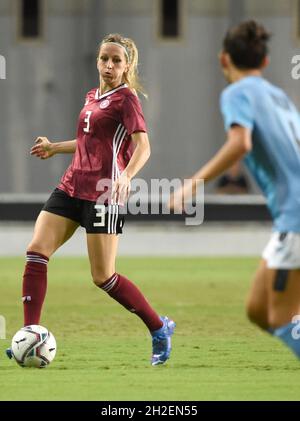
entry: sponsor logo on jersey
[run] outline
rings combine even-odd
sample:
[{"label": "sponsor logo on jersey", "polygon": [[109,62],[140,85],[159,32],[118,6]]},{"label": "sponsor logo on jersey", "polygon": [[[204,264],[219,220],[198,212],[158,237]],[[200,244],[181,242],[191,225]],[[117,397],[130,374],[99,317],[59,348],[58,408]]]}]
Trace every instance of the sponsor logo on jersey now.
[{"label": "sponsor logo on jersey", "polygon": [[111,102],[107,99],[105,99],[105,100],[101,102],[99,106],[100,106],[101,109],[104,109],[108,107],[110,103]]}]

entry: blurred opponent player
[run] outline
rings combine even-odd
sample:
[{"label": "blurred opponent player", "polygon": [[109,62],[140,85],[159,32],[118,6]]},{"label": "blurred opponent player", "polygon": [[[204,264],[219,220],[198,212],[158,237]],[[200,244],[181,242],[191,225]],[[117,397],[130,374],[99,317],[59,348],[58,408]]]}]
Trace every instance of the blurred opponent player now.
[{"label": "blurred opponent player", "polygon": [[[202,179],[206,182],[218,176],[244,156],[246,165],[256,180],[267,200],[267,204],[273,218],[273,231],[270,240],[263,253],[247,302],[247,313],[251,321],[281,339],[300,358],[300,341],[296,321],[300,312],[300,116],[295,106],[284,91],[273,85],[262,77],[262,70],[268,63],[268,49],[267,44],[270,36],[264,27],[253,21],[247,21],[228,31],[223,42],[223,50],[220,54],[220,62],[225,77],[230,84],[222,93],[220,103],[227,135],[227,141],[211,160],[192,177],[193,192],[195,192],[198,180]],[[191,193],[187,187],[183,190],[177,191],[171,201],[171,206],[180,209],[182,200]]]},{"label": "blurred opponent player", "polygon": [[87,93],[84,106],[79,115],[77,139],[63,142],[53,143],[44,137],[38,137],[30,153],[45,160],[57,153],[75,153],[71,164],[43,208],[36,222],[33,238],[27,249],[27,260],[23,281],[24,325],[39,324],[41,311],[47,288],[47,263],[53,253],[69,239],[80,225],[85,228],[87,235],[87,242],[91,271],[94,283],[131,312],[137,314],[147,326],[152,336],[152,365],[162,364],[168,359],[171,351],[171,337],[176,323],[166,317],[160,317],[154,310],[137,287],[123,275],[116,273],[115,264],[118,242],[118,234],[122,232],[124,217],[120,212],[120,204],[124,203],[128,197],[130,189],[130,181],[144,165],[150,156],[150,148],[143,113],[136,92],[141,90],[137,75],[138,51],[133,41],[118,34],[110,34],[100,44],[97,60],[100,82],[99,86]]}]

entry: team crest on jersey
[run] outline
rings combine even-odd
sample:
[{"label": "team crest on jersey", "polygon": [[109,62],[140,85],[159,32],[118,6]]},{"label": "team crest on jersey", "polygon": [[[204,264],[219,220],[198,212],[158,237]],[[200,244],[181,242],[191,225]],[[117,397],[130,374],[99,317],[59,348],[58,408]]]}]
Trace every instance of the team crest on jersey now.
[{"label": "team crest on jersey", "polygon": [[99,106],[100,106],[101,109],[104,109],[108,107],[110,103],[111,102],[107,99],[105,99],[105,100],[101,102]]}]

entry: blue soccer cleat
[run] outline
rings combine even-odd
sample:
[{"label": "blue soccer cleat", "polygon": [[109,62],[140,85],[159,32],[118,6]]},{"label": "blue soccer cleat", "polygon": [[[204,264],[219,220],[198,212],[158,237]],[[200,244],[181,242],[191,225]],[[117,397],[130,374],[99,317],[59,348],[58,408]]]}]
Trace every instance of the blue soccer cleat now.
[{"label": "blue soccer cleat", "polygon": [[13,358],[13,354],[11,348],[7,348],[5,352],[8,358],[11,359]]},{"label": "blue soccer cleat", "polygon": [[162,323],[163,321],[163,326],[159,329],[155,331],[151,332],[152,338],[152,352],[151,365],[154,366],[165,363],[170,356],[171,350],[171,337],[174,331],[176,325],[174,321],[169,319],[166,317],[161,317]]}]

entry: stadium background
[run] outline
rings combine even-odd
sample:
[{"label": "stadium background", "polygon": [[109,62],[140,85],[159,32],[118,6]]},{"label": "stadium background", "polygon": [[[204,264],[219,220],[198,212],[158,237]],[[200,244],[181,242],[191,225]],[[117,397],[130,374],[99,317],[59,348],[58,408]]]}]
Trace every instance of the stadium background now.
[{"label": "stadium background", "polygon": [[[299,0],[267,0],[181,0],[177,1],[147,0],[25,0],[2,0],[0,6],[1,43],[0,52],[6,59],[6,80],[1,80],[0,123],[1,130],[0,181],[0,221],[5,221],[0,236],[0,254],[21,254],[30,236],[31,228],[15,221],[33,220],[47,196],[57,183],[72,158],[64,154],[46,162],[31,158],[28,151],[36,136],[43,135],[55,140],[75,138],[77,118],[86,92],[98,83],[95,59],[98,43],[107,32],[120,32],[136,40],[140,54],[140,75],[149,94],[149,100],[142,100],[152,147],[152,158],[140,175],[148,181],[152,178],[181,178],[189,176],[214,153],[224,140],[224,132],[218,104],[220,92],[225,85],[218,63],[217,56],[224,33],[229,26],[243,19],[254,18],[265,24],[274,35],[271,44],[271,65],[266,72],[267,77],[287,91],[296,104],[300,107],[300,93],[297,81],[291,77],[291,58],[298,52],[300,41]],[[203,234],[214,236],[208,221],[267,220],[268,216],[258,196],[243,198],[221,198],[206,196],[205,223],[201,228]],[[270,229],[264,223],[258,226],[259,235],[265,232],[262,240],[237,242],[237,246],[229,251],[250,255],[259,253]],[[134,248],[120,246],[120,253],[153,253],[151,237],[141,234],[140,241],[145,245],[139,248],[138,241],[127,241]],[[212,248],[202,247],[196,239],[201,238],[201,230],[194,228],[189,235],[196,234],[195,243],[199,246],[186,250],[197,254],[213,254]],[[156,253],[180,254],[182,241],[181,237],[169,251],[166,243],[162,249],[155,249]],[[61,252],[72,254],[84,253],[84,247],[75,248],[76,241]],[[154,229],[158,236],[161,229],[166,230],[166,217]],[[214,183],[206,187],[206,195],[214,193]],[[251,181],[251,193],[259,195],[256,185]],[[254,229],[243,223],[241,228],[252,234]],[[215,228],[224,236],[226,224]],[[216,247],[216,254],[222,254],[222,248]],[[8,219],[13,221],[12,227],[7,224]],[[226,246],[225,254],[230,253]]]},{"label": "stadium background", "polygon": [[[40,134],[56,141],[75,138],[77,119],[86,92],[97,84],[96,57],[98,43],[106,33],[119,32],[136,40],[140,55],[140,75],[150,98],[142,101],[153,151],[150,161],[140,175],[149,181],[153,178],[181,178],[189,176],[215,152],[225,139],[218,101],[225,84],[218,63],[217,55],[226,29],[241,20],[251,18],[259,20],[274,34],[271,43],[271,65],[265,73],[270,81],[283,87],[300,109],[299,81],[292,79],[292,57],[300,52],[300,0],[36,0],[0,0],[0,53],[6,60],[6,79],[0,80],[0,259],[2,286],[0,313],[6,315],[8,338],[20,324],[20,314],[14,314],[26,246],[31,237],[34,220],[44,201],[57,183],[72,158],[64,154],[44,162],[30,157],[29,151],[34,139]],[[243,296],[260,253],[270,234],[271,225],[263,200],[255,184],[251,181],[251,193],[243,196],[215,195],[213,183],[206,187],[204,224],[197,227],[185,227],[183,219],[174,220],[164,215],[154,218],[130,218],[120,243],[121,266],[132,272],[136,260],[126,260],[127,256],[143,256],[146,273],[137,271],[143,285],[151,291],[151,267],[166,265],[164,280],[182,267],[192,272],[195,285],[202,279],[201,264],[206,276],[219,265],[221,273],[218,281],[225,290],[218,296],[211,295],[210,283],[202,285],[207,294],[207,302],[220,299],[220,307],[206,312],[202,294],[198,293],[203,312],[212,319],[220,312],[228,310],[224,303],[233,297],[236,313],[229,311],[229,322],[241,317]],[[240,389],[237,384],[231,389],[218,390],[220,377],[231,382],[232,372],[218,360],[216,371],[207,395],[197,394],[196,381],[182,393],[162,394],[162,399],[195,398],[257,398],[254,382]],[[75,235],[56,255],[65,256],[83,256],[83,260],[57,260],[56,279],[71,275],[65,268],[82,264],[87,265],[84,232],[80,228]],[[243,337],[237,326],[233,330],[232,345],[223,344],[228,354],[236,353],[244,360],[244,350],[239,354],[235,340]],[[255,332],[250,329],[247,334],[250,354],[256,352]],[[274,345],[260,336],[260,348],[268,353]],[[1,399],[8,399],[10,389],[16,387],[17,377],[13,377]],[[184,364],[178,376],[169,383],[178,385],[186,373]],[[176,257],[178,267],[172,260],[151,261],[151,256]],[[289,399],[296,395],[297,381],[290,377],[291,385]],[[250,260],[220,260],[221,256],[242,257],[253,256]],[[265,358],[258,363],[258,369],[268,370],[269,359]],[[128,398],[141,395],[128,395],[125,383],[118,398]],[[280,366],[283,390],[287,382],[285,367]],[[50,324],[59,331],[59,324],[46,312]],[[144,397],[159,399],[150,387]],[[197,371],[198,381],[205,381],[207,373]],[[211,344],[200,341],[200,346],[209,353]],[[278,374],[275,370],[270,378],[270,390]],[[263,371],[257,379],[260,388],[265,380]],[[275,390],[266,397],[280,397],[280,389]],[[279,344],[273,363],[279,364]],[[250,376],[255,376],[255,370],[249,361]],[[221,277],[224,266],[231,275]],[[86,397],[77,392],[70,399]],[[240,366],[232,364],[237,377]],[[13,292],[7,295],[6,281]],[[170,288],[163,297],[168,302]],[[205,261],[205,255],[217,260]],[[202,367],[210,367],[210,358]],[[143,371],[141,377],[137,387],[143,383]],[[224,330],[232,328],[224,322]],[[238,278],[242,272],[245,283]],[[236,298],[236,288],[242,288]],[[28,391],[23,397],[31,399]],[[164,300],[154,297],[159,304]],[[225,277],[228,288],[222,284]],[[196,301],[191,308],[198,309]],[[212,322],[211,330],[218,326]],[[59,368],[65,364],[58,361]],[[214,345],[219,341],[214,336]],[[56,299],[52,289],[52,300]],[[155,374],[151,381],[157,381]]]}]

